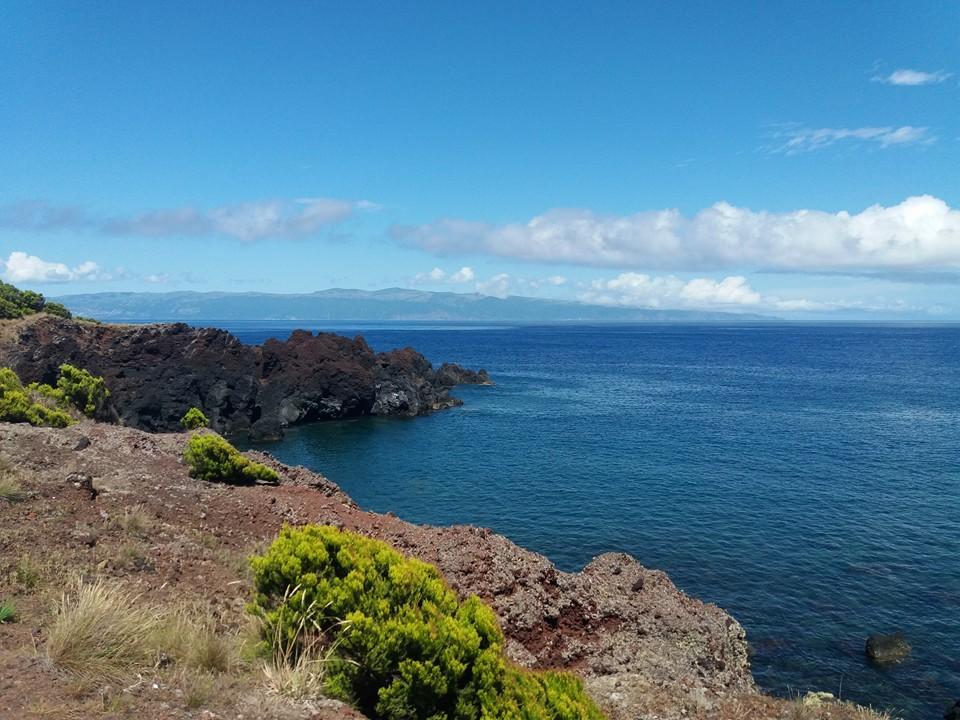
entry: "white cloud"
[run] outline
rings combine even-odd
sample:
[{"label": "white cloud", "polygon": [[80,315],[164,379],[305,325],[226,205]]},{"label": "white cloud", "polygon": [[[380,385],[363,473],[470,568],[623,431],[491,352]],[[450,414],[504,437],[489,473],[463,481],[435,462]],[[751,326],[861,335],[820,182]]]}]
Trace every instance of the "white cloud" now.
[{"label": "white cloud", "polygon": [[115,217],[99,217],[76,208],[61,208],[40,202],[18,203],[0,207],[0,227],[37,231],[66,230],[89,230],[110,235],[158,237],[182,236],[195,237],[224,236],[247,242],[270,238],[283,239],[305,237],[345,220],[356,212],[377,210],[378,206],[367,201],[353,201],[325,198],[302,198],[293,200],[260,200],[212,208],[204,210],[191,207],[152,210],[132,215]]},{"label": "white cloud", "polygon": [[459,270],[451,275],[450,274],[449,281],[453,283],[463,283],[472,281],[475,277],[475,274],[471,267],[464,266]]},{"label": "white cloud", "polygon": [[508,273],[499,273],[485,281],[477,282],[476,287],[476,291],[481,294],[501,298],[506,298],[510,293],[511,279]]},{"label": "white cloud", "polygon": [[932,72],[921,71],[910,69],[897,69],[888,75],[882,76],[875,76],[872,80],[876,82],[880,82],[892,85],[903,86],[916,86],[936,84],[942,83],[953,75],[943,70]]},{"label": "white cloud", "polygon": [[849,142],[872,143],[882,148],[914,144],[928,144],[934,142],[935,138],[929,134],[927,127],[904,126],[897,127],[823,128],[811,128],[800,126],[786,125],[772,134],[775,144],[770,148],[771,152],[793,155],[822,149],[844,141]]},{"label": "white cloud", "polygon": [[75,267],[71,268],[63,263],[45,261],[38,257],[19,251],[15,251],[10,254],[6,261],[0,260],[4,276],[10,283],[36,282],[41,283],[109,279],[94,261],[86,261]]},{"label": "white cloud", "polygon": [[703,278],[686,280],[673,276],[654,276],[636,273],[623,273],[609,280],[595,280],[578,296],[579,300],[586,303],[612,306],[655,309],[748,310],[752,312],[832,312],[836,311],[893,312],[921,311],[925,309],[909,305],[901,300],[878,300],[874,302],[837,300],[812,300],[801,298],[783,298],[773,295],[764,295],[754,289],[743,276],[728,276],[718,280]]},{"label": "white cloud", "polygon": [[648,211],[625,216],[599,215],[588,210],[553,210],[524,222],[499,226],[461,220],[443,220],[430,224],[393,230],[399,241],[440,254],[479,253],[533,261],[609,267],[699,270],[731,268],[752,268],[797,270],[940,269],[960,266],[960,213],[938,198],[927,195],[912,197],[895,206],[874,205],[858,213],[803,210],[781,213],[755,211],[720,202],[687,218],[675,209]]},{"label": "white cloud", "polygon": [[413,277],[412,284],[417,285],[439,283],[443,281],[446,277],[446,272],[438,267],[434,267],[431,271],[418,273]]},{"label": "white cloud", "polygon": [[761,294],[751,288],[743,276],[730,276],[718,281],[706,278],[699,278],[687,281],[673,276],[653,277],[647,274],[623,273],[612,279],[594,281],[589,290],[580,295],[582,301],[596,304],[654,308],[703,308],[721,306],[748,306],[762,304]]},{"label": "white cloud", "polygon": [[561,286],[566,284],[567,280],[565,277],[557,275],[547,277],[546,282],[549,284],[555,286]]},{"label": "white cloud", "polygon": [[159,273],[157,274],[149,274],[144,276],[143,280],[150,284],[166,284],[170,282],[171,276],[165,273]]}]

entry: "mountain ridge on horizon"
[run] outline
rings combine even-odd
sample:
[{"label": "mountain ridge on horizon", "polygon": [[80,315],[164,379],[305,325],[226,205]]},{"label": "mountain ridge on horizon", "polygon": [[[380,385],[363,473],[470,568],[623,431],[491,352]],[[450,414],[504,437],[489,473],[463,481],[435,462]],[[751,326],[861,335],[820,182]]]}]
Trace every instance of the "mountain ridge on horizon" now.
[{"label": "mountain ridge on horizon", "polygon": [[274,293],[251,291],[108,292],[64,295],[53,299],[64,304],[75,314],[107,321],[330,321],[345,322],[349,321],[568,322],[654,323],[661,322],[776,323],[783,319],[758,314],[714,311],[638,308],[598,305],[572,301],[516,296],[502,298],[474,293],[437,292],[393,287],[373,291],[345,288],[331,288],[305,293]]}]

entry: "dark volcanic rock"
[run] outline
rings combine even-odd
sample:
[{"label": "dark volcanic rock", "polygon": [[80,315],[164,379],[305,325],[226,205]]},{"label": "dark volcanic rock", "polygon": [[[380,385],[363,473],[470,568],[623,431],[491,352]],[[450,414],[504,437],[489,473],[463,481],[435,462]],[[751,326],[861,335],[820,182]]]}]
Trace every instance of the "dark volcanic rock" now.
[{"label": "dark volcanic rock", "polygon": [[948,708],[944,714],[944,720],[960,720],[960,700],[959,700]]},{"label": "dark volcanic rock", "polygon": [[85,324],[44,315],[11,322],[0,329],[0,364],[12,367],[24,381],[55,382],[60,363],[72,363],[104,377],[112,395],[111,419],[149,431],[178,431],[180,417],[192,406],[198,407],[210,418],[213,429],[225,434],[245,433],[259,439],[278,437],[288,425],[316,420],[374,415],[420,415],[461,404],[448,393],[454,384],[489,381],[485,373],[474,373],[447,363],[437,372],[423,356],[410,348],[375,354],[361,337],[351,339],[333,334],[296,331],[285,341],[269,340],[261,346],[246,346],[225,330],[193,328],[184,324],[133,326]]},{"label": "dark volcanic rock", "polygon": [[898,632],[890,635],[879,634],[870,636],[867,641],[865,649],[868,659],[875,664],[882,665],[898,663],[904,660],[910,655],[912,648],[902,633]]},{"label": "dark volcanic rock", "polygon": [[486,370],[482,369],[475,371],[465,368],[453,363],[445,363],[436,371],[436,378],[438,383],[451,387],[460,384],[489,385],[494,385]]}]

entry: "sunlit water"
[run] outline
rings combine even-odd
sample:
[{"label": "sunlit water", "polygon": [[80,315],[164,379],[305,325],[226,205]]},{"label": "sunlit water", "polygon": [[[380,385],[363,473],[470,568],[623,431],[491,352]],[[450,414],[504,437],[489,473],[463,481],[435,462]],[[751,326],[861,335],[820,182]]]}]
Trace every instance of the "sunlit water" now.
[{"label": "sunlit water", "polygon": [[[458,388],[465,407],[419,419],[334,422],[296,428],[265,448],[287,463],[306,465],[332,478],[362,506],[426,524],[468,523],[488,526],[573,571],[603,551],[627,551],[649,567],[664,569],[682,590],[724,607],[746,627],[754,653],[754,674],[763,688],[784,695],[817,688],[861,702],[895,709],[911,720],[940,717],[947,702],[960,698],[960,329],[944,327],[466,327],[399,325],[335,329],[346,334],[362,333],[376,350],[412,345],[436,363],[446,360],[488,369],[497,386]],[[910,661],[888,670],[873,669],[863,660],[866,635],[898,629],[905,631],[914,648]],[[286,335],[289,328],[233,328],[246,343]]]}]

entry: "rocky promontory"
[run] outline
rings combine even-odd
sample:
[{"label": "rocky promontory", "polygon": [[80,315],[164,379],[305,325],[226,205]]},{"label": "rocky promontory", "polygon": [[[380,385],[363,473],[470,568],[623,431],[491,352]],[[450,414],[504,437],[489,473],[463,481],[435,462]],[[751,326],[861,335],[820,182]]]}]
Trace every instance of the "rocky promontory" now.
[{"label": "rocky promontory", "polygon": [[276,438],[289,425],[317,420],[368,416],[417,416],[462,404],[449,393],[455,384],[490,384],[488,375],[448,363],[435,370],[424,356],[409,347],[376,354],[361,337],[349,338],[330,333],[293,332],[286,341],[272,339],[259,346],[246,345],[224,330],[195,328],[181,323],[134,326],[88,323],[41,314],[4,323],[0,331],[0,366],[9,366],[26,382],[54,382],[61,363],[72,363],[104,378],[112,396],[106,419],[149,431],[177,431],[184,412],[194,405],[204,411],[214,429],[227,435],[247,434],[254,439]]}]

